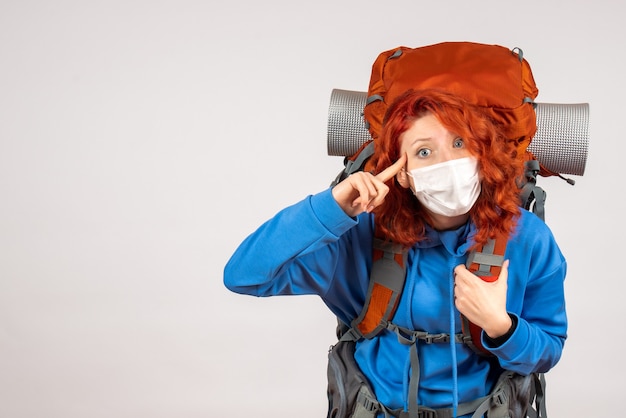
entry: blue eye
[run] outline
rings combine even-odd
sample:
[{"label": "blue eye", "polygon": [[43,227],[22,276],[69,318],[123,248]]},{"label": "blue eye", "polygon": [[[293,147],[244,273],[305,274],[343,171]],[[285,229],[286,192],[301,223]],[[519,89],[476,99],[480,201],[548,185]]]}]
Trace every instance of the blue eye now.
[{"label": "blue eye", "polygon": [[453,147],[458,149],[459,148],[463,148],[464,146],[464,142],[462,138],[456,138],[453,143]]},{"label": "blue eye", "polygon": [[418,157],[423,158],[427,157],[433,152],[429,149],[427,148],[423,148],[417,151],[419,152],[417,153]]}]

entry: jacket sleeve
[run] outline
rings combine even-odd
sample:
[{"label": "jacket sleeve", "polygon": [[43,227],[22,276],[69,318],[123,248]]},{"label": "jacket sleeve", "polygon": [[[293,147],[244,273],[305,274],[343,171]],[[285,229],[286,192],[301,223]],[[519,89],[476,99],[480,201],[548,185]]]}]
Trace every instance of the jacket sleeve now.
[{"label": "jacket sleeve", "polygon": [[316,294],[323,295],[327,290],[334,275],[334,267],[338,261],[337,243],[340,236],[358,223],[357,219],[348,216],[334,200],[330,189],[309,197],[298,203],[284,209],[271,219],[266,222],[244,240],[231,257],[224,268],[224,285],[233,292],[258,296],[265,296],[295,294]]},{"label": "jacket sleeve", "polygon": [[566,261],[558,247],[550,230],[544,223],[533,215],[526,213],[522,226],[527,231],[510,240],[506,255],[510,260],[507,305],[508,312],[517,318],[517,326],[509,339],[497,347],[490,347],[484,331],[482,336],[483,344],[497,356],[502,367],[525,375],[535,372],[547,372],[559,361],[567,335],[567,321],[564,292],[564,283],[567,267]]}]

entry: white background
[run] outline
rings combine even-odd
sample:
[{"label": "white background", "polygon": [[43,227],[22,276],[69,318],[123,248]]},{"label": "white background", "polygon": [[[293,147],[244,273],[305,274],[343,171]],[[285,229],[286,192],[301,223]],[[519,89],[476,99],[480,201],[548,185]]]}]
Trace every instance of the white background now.
[{"label": "white background", "polygon": [[619,416],[623,408],[623,237],[624,97],[624,30],[622,9],[615,0],[525,1],[330,1],[303,2],[283,0],[203,1],[140,0],[74,1],[0,0],[0,418],[201,417],[321,417],[326,415],[326,352],[334,338],[334,319],[318,299],[308,297],[260,299],[229,293],[222,284],[222,268],[240,241],[279,209],[327,187],[342,166],[342,158],[326,156],[326,127],[329,98],[332,88],[366,91],[372,64],[378,53],[401,45],[414,47],[445,41],[472,41],[521,48],[531,65],[540,91],[537,101],[548,103],[591,103],[591,148],[586,172],[573,187],[556,178],[539,179],[548,193],[547,219],[570,263],[566,289],[571,326],[562,361],[547,375],[549,417]]}]

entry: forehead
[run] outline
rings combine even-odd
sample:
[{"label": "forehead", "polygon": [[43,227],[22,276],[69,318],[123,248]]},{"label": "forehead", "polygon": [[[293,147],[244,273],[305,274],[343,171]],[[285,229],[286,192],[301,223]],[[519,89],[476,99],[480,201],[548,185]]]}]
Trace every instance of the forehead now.
[{"label": "forehead", "polygon": [[429,113],[411,122],[408,129],[400,135],[399,139],[402,147],[409,147],[417,143],[430,142],[435,143],[442,142],[446,142],[457,137],[441,124],[437,118],[432,114]]}]

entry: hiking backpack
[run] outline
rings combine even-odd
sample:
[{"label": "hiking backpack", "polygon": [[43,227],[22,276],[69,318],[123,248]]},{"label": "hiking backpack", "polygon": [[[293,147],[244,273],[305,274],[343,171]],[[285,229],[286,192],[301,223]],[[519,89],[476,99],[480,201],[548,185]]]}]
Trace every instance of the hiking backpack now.
[{"label": "hiking backpack", "polygon": [[[372,154],[381,129],[387,107],[400,95],[409,89],[440,88],[460,96],[483,111],[502,128],[507,140],[515,142],[519,163],[525,166],[525,178],[520,179],[520,205],[545,220],[544,209],[546,194],[537,184],[537,176],[558,176],[574,185],[564,174],[584,175],[588,145],[588,104],[548,104],[535,102],[538,92],[531,69],[521,49],[467,42],[445,42],[417,48],[400,47],[380,53],[373,65],[368,92],[333,89],[331,96],[328,126],[328,155],[344,156],[344,167],[331,186],[362,169]],[[448,341],[452,338],[467,345],[480,355],[491,355],[480,343],[480,328],[461,317],[462,333],[454,336],[399,329],[391,321],[404,284],[406,269],[406,249],[380,237],[374,240],[373,261],[368,292],[360,315],[349,324],[339,323],[337,329],[338,343],[329,350],[328,378],[329,418],[358,417],[375,417],[377,410],[396,416],[404,416],[402,411],[388,411],[375,400],[373,391],[354,360],[354,343],[362,338],[372,338],[386,328],[410,343],[418,339],[432,343]],[[522,417],[546,417],[544,398],[545,382],[543,374],[522,376],[509,372],[503,372],[491,395],[471,403],[459,405],[458,415],[487,413],[490,418],[501,416]],[[508,236],[500,236],[471,252],[466,262],[467,268],[485,280],[496,280],[503,261]],[[450,409],[435,411],[418,406],[416,401],[409,405],[408,416],[450,417]],[[412,382],[410,389],[417,391],[417,382]],[[417,352],[411,362],[417,361]]]}]

